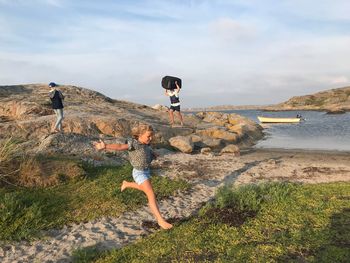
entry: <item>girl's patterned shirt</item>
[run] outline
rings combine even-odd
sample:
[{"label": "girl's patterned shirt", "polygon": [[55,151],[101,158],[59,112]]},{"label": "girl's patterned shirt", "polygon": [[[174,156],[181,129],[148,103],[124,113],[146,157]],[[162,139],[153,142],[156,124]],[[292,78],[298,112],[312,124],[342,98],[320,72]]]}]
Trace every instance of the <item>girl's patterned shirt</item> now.
[{"label": "girl's patterned shirt", "polygon": [[133,167],[138,170],[145,170],[150,168],[151,163],[154,158],[154,154],[152,149],[150,145],[143,144],[138,141],[138,140],[130,138],[129,138],[125,141],[128,145],[128,150],[130,162]]}]

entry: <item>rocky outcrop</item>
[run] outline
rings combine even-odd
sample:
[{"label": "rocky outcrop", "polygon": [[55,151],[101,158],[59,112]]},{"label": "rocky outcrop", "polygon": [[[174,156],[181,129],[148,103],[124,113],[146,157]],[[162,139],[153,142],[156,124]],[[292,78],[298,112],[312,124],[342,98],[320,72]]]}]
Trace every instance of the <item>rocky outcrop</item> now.
[{"label": "rocky outcrop", "polygon": [[[195,133],[190,136],[195,148],[199,149],[208,148],[212,151],[216,151],[220,152],[221,149],[226,149],[222,153],[238,153],[240,148],[226,147],[230,145],[251,145],[263,136],[262,128],[255,122],[236,114],[229,114],[217,112],[201,112],[195,115],[203,121],[196,125]],[[201,152],[208,150],[201,150]]]},{"label": "rocky outcrop", "polygon": [[327,110],[327,114],[343,114],[347,112],[343,109],[337,108],[331,108]]},{"label": "rocky outcrop", "polygon": [[237,134],[229,131],[224,127],[215,127],[211,128],[202,130],[197,130],[196,133],[202,137],[209,137],[217,139],[221,139],[227,141],[229,141],[233,143],[237,141],[238,137]]},{"label": "rocky outcrop", "polygon": [[154,109],[148,106],[109,98],[97,92],[74,86],[59,86],[60,89],[65,96],[64,107],[63,135],[49,134],[56,117],[50,106],[50,101],[48,96],[49,88],[43,84],[33,84],[31,85],[0,86],[0,139],[11,136],[17,137],[23,141],[22,147],[24,151],[37,152],[56,152],[76,154],[92,154],[94,150],[89,142],[100,137],[115,138],[123,140],[130,136],[131,128],[140,123],[147,123],[153,126],[155,133],[153,142],[155,147],[171,145],[184,152],[199,151],[203,148],[208,148],[219,153],[221,149],[230,144],[240,144],[251,145],[262,136],[261,127],[252,121],[236,114],[228,114],[216,112],[207,112],[184,115],[185,127],[169,127],[169,117],[164,106],[159,106]]},{"label": "rocky outcrop", "polygon": [[287,101],[279,104],[266,107],[263,108],[266,110],[273,110],[277,111],[282,110],[317,110],[328,111],[335,108],[344,111],[350,111],[350,87],[345,87],[341,88],[333,89],[324,91],[309,95],[293,97]]},{"label": "rocky outcrop", "polygon": [[13,101],[9,101],[7,102],[3,102],[0,107],[0,116],[4,116],[13,119],[17,119],[21,120],[37,116],[41,116],[50,115],[54,113],[52,109],[48,108],[45,104],[41,104],[33,102]]},{"label": "rocky outcrop", "polygon": [[[250,119],[246,118],[234,113],[229,114],[217,112],[201,112],[196,115],[202,118],[203,122],[211,123],[217,125],[210,126],[198,125],[197,127],[196,134],[202,136],[207,136],[212,138],[221,139],[227,142],[237,143],[245,139],[256,140],[260,139],[262,135],[262,127]],[[217,126],[218,122],[222,124],[222,126]]]},{"label": "rocky outcrop", "polygon": [[157,105],[152,106],[153,109],[162,111],[167,112],[169,110],[168,107],[165,106],[160,104],[155,104]]},{"label": "rocky outcrop", "polygon": [[[315,93],[313,94],[302,96],[296,96],[291,98],[287,101],[278,104],[270,105],[245,105],[241,106],[231,105],[223,105],[211,107],[203,108],[190,108],[184,110],[189,112],[210,111],[216,111],[241,110],[253,109],[258,110],[274,111],[303,110],[307,110],[326,111],[331,113],[329,114],[339,114],[350,111],[350,86],[347,87],[337,88]],[[337,109],[339,110],[332,110]]]}]

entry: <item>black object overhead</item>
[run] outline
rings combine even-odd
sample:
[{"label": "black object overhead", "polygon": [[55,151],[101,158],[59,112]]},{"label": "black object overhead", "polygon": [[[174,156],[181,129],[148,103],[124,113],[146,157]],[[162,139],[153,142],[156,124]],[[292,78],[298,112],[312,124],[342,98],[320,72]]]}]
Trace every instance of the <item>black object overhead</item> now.
[{"label": "black object overhead", "polygon": [[182,88],[182,83],[181,79],[176,77],[170,76],[166,76],[162,78],[162,80],[161,84],[164,89],[172,90],[177,88],[175,84],[175,80],[176,81],[179,87]]}]

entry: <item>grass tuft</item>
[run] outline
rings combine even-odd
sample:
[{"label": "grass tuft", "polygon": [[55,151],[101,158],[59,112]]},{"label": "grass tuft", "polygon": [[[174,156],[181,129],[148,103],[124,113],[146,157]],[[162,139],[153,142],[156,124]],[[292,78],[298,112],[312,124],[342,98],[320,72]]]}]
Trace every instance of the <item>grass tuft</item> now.
[{"label": "grass tuft", "polygon": [[229,207],[233,207],[239,211],[254,211],[256,212],[260,210],[262,204],[268,202],[275,202],[279,203],[284,201],[296,190],[297,186],[296,184],[288,183],[263,183],[265,184],[253,185],[247,185],[233,188],[229,186],[227,186],[220,188],[216,196],[216,206],[220,208]]},{"label": "grass tuft", "polygon": [[73,262],[78,263],[85,263],[92,262],[97,259],[103,255],[105,253],[95,246],[91,246],[91,247],[80,248],[73,251],[72,256],[72,258]]},{"label": "grass tuft", "polygon": [[11,137],[1,140],[0,141],[0,164],[8,163],[9,162],[14,159],[18,150],[18,145],[15,140]]},{"label": "grass tuft", "polygon": [[0,141],[0,185],[7,184],[7,185],[11,185],[11,178],[17,171],[13,164],[14,159],[18,156],[18,152],[19,148],[17,142],[11,137],[1,140]]}]

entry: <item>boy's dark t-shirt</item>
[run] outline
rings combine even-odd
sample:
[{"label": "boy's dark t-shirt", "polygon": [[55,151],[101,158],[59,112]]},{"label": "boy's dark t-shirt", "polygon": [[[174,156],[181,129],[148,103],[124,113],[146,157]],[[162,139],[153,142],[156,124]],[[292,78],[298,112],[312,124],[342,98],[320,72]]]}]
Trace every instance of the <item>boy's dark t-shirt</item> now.
[{"label": "boy's dark t-shirt", "polygon": [[55,109],[63,109],[64,107],[62,101],[62,100],[64,97],[60,91],[56,90],[55,91],[54,93],[52,97],[52,94],[50,94],[50,98],[52,103],[52,108]]}]

